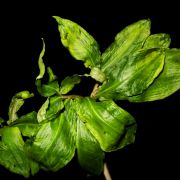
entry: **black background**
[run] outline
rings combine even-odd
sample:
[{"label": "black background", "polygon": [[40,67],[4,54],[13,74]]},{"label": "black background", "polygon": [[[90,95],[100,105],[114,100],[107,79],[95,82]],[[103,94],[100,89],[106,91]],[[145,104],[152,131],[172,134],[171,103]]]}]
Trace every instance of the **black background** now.
[{"label": "black background", "polygon": [[[115,35],[123,28],[132,23],[141,19],[147,18],[151,19],[152,24],[151,33],[166,33],[170,34],[172,40],[171,47],[180,48],[180,16],[177,4],[172,1],[167,4],[165,2],[157,4],[157,2],[147,1],[140,3],[135,3],[119,1],[115,2],[103,2],[99,5],[95,2],[84,1],[83,3],[79,4],[68,2],[67,4],[57,3],[44,3],[40,5],[28,3],[28,1],[23,4],[11,3],[7,5],[1,6],[3,12],[0,17],[0,48],[0,116],[7,119],[8,106],[12,97],[15,93],[26,89],[33,92],[37,95],[36,88],[34,84],[38,71],[37,60],[42,47],[41,38],[45,39],[47,49],[44,59],[45,65],[50,65],[61,81],[63,77],[77,73],[84,73],[89,72],[84,67],[82,62],[76,61],[70,56],[68,52],[62,45],[60,41],[56,23],[52,16],[55,15],[75,21],[89,32],[98,41],[102,53],[113,40]],[[106,160],[113,180],[136,178],[145,179],[150,178],[152,179],[165,177],[169,176],[170,180],[179,177],[178,171],[179,147],[178,149],[180,128],[179,118],[180,102],[180,93],[178,92],[163,100],[149,103],[129,103],[125,101],[119,101],[118,104],[132,114],[136,118],[138,126],[136,140],[134,144],[130,145],[123,149],[116,152],[106,154]],[[96,177],[90,176],[79,167],[75,157],[72,162],[58,172],[54,173],[41,171],[36,175],[29,179],[37,179],[41,178],[50,179],[103,179],[103,175]],[[24,106],[19,113],[28,112],[32,110],[38,110],[44,99],[37,96],[34,98],[27,100]],[[75,89],[75,93],[83,95],[88,95],[92,89],[94,81],[88,79],[87,81],[83,81],[81,86]],[[0,165],[0,179],[4,179],[10,177],[16,179],[24,179],[23,177],[11,173]]]}]

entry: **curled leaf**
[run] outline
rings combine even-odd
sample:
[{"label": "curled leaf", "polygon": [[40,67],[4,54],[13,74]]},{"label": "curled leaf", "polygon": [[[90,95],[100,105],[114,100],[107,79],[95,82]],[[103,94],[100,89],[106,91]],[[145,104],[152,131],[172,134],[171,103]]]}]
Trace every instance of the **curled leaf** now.
[{"label": "curled leaf", "polygon": [[38,63],[40,72],[39,75],[35,78],[38,79],[42,79],[45,73],[45,66],[43,62],[43,57],[45,53],[45,43],[42,37],[43,47],[41,53],[40,52]]},{"label": "curled leaf", "polygon": [[17,111],[18,113],[18,111],[24,103],[24,99],[26,99],[30,98],[34,96],[34,94],[29,92],[30,91],[22,91],[14,95],[9,106],[9,113],[8,111],[9,119],[8,124],[9,124],[16,120],[17,119],[18,119]]},{"label": "curled leaf", "polygon": [[59,93],[62,94],[66,94],[73,89],[75,85],[80,83],[81,81],[81,79],[79,75],[74,75],[72,76],[67,76],[61,83],[60,89]]}]

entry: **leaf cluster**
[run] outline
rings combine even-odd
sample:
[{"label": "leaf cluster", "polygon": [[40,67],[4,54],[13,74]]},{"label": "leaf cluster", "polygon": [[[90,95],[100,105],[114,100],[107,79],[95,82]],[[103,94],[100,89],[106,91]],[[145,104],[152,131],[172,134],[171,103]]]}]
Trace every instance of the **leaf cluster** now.
[{"label": "leaf cluster", "polygon": [[[43,57],[45,53],[45,43],[43,39],[43,47],[38,60],[39,72],[35,84],[40,95],[44,97],[44,102],[37,112],[33,111],[25,115],[19,116],[18,111],[24,103],[24,100],[35,96],[28,91],[22,91],[14,95],[9,106],[9,120],[0,119],[0,164],[4,166],[12,172],[28,177],[35,174],[41,169],[48,171],[57,171],[67,165],[77,152],[78,161],[81,166],[88,171],[93,174],[99,175],[103,170],[103,164],[105,153],[115,151],[124,147],[134,142],[137,127],[135,119],[126,111],[117,105],[114,101],[121,100],[127,100],[131,102],[144,102],[158,100],[168,97],[175,92],[180,89],[180,49],[170,49],[170,36],[164,33],[156,34],[150,34],[150,28],[151,24],[149,19],[141,20],[126,27],[117,34],[113,43],[101,54],[98,43],[88,32],[74,22],[55,16],[60,34],[61,42],[75,59],[84,62],[85,67],[90,69],[90,73],[82,75],[77,74],[67,77],[60,82],[50,67],[46,67],[43,61]],[[81,82],[82,77],[91,77],[97,81],[90,96],[86,97],[70,94],[74,87]],[[49,79],[44,84],[44,76],[47,72]]]}]

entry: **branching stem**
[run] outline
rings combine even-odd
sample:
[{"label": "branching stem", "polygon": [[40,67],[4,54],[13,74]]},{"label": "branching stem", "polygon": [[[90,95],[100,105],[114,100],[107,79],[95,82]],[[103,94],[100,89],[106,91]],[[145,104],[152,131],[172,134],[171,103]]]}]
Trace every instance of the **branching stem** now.
[{"label": "branching stem", "polygon": [[78,95],[61,95],[59,96],[63,99],[69,99],[82,98],[82,96]]}]

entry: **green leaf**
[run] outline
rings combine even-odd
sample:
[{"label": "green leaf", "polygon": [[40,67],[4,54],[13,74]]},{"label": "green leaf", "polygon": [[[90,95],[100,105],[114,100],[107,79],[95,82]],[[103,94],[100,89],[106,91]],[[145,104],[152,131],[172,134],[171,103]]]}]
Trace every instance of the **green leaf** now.
[{"label": "green leaf", "polygon": [[146,50],[141,50],[136,52],[130,56],[128,57],[123,58],[115,67],[111,69],[111,77],[108,82],[105,82],[100,88],[97,94],[97,97],[102,97],[106,99],[115,99],[117,100],[125,97],[130,96],[136,95],[142,93],[150,85],[163,69],[165,55],[164,50],[158,49],[144,49]]},{"label": "green leaf", "polygon": [[16,127],[10,127],[12,128],[7,127],[5,128],[3,128],[2,139],[2,141],[0,141],[0,164],[4,166],[8,169],[13,172],[24,176],[25,177],[29,177],[30,170],[29,161],[29,160],[24,149],[24,142],[22,138],[20,130]]},{"label": "green leaf", "polygon": [[57,16],[53,16],[53,18],[55,18],[58,24],[58,29],[60,33],[61,39],[62,44],[66,47],[74,58],[78,60],[84,61],[85,67],[87,67],[91,68],[96,66],[100,64],[100,54],[99,47],[97,43],[93,37],[89,34],[81,27],[77,24],[76,23],[66,19],[61,18]]},{"label": "green leaf", "polygon": [[0,117],[0,127],[4,121],[5,123],[5,120],[4,119]]},{"label": "green leaf", "polygon": [[64,108],[64,104],[62,98],[59,96],[52,96],[51,98],[50,96],[49,106],[46,113],[46,117],[47,119],[51,119],[58,115],[59,112]]},{"label": "green leaf", "polygon": [[125,146],[133,142],[134,142],[136,129],[136,123],[133,117],[127,112],[119,107],[112,101],[95,102],[95,101],[89,98],[84,98],[82,99],[77,99],[74,106],[79,117],[81,121],[85,123],[85,124],[88,129],[97,140],[100,144],[102,150],[107,152],[116,150]]},{"label": "green leaf", "polygon": [[45,120],[46,120],[46,111],[49,105],[49,98],[47,98],[47,99],[43,105],[42,105],[37,114],[37,119],[39,123]]},{"label": "green leaf", "polygon": [[61,83],[60,92],[59,90],[60,94],[66,94],[74,88],[75,84],[79,84],[81,80],[80,76],[78,75],[75,75],[71,76],[67,76]]},{"label": "green leaf", "polygon": [[42,95],[42,96],[47,97],[51,96],[59,92],[59,86],[58,81],[56,81],[57,78],[54,74],[51,68],[49,67],[47,68],[47,72],[49,76],[49,80],[47,84],[42,84],[42,78],[44,77],[45,71],[45,65],[42,58],[44,56],[45,50],[45,43],[43,39],[42,38],[43,42],[43,48],[40,54],[38,62],[39,67],[40,71],[40,72],[37,78],[36,77],[36,81],[35,83],[37,87],[38,92]]},{"label": "green leaf", "polygon": [[97,141],[87,128],[85,124],[80,120],[78,118],[77,125],[77,150],[78,160],[82,168],[88,171],[93,174],[99,175],[102,172],[103,168],[103,160],[105,155],[103,151],[102,151],[98,142]]},{"label": "green leaf", "polygon": [[167,34],[159,33],[161,34],[154,34],[149,36],[146,40],[144,44],[143,48],[147,49],[154,48],[168,48],[170,44],[171,40],[169,35]]},{"label": "green leaf", "polygon": [[29,92],[30,91],[22,91],[14,95],[9,106],[9,113],[8,111],[9,119],[8,124],[9,124],[18,119],[17,111],[18,113],[18,111],[24,103],[24,99],[26,99],[30,98],[34,96],[34,94]]},{"label": "green leaf", "polygon": [[59,92],[59,85],[57,81],[50,82],[47,84],[41,84],[41,80],[37,80],[36,83],[36,84],[38,91],[42,96],[47,97],[51,96]]},{"label": "green leaf", "polygon": [[56,171],[65,166],[73,157],[75,153],[76,143],[76,131],[77,125],[76,120],[76,116],[74,111],[71,107],[71,102],[66,103],[66,108],[65,112],[61,113],[57,118],[53,120],[43,124],[42,125],[37,134],[31,147],[30,152],[29,152],[36,161],[40,162],[43,166],[49,170]]},{"label": "green leaf", "polygon": [[102,81],[103,83],[106,78],[105,74],[99,69],[99,68],[95,67],[91,69],[90,76],[97,81],[102,83]]},{"label": "green leaf", "polygon": [[42,79],[45,73],[45,66],[43,62],[43,57],[45,53],[45,43],[42,37],[43,47],[39,57],[38,63],[40,72],[38,76],[37,75],[36,79]]},{"label": "green leaf", "polygon": [[128,56],[138,50],[141,49],[146,39],[150,34],[150,20],[141,20],[139,21],[134,23],[130,25],[125,28],[119,33],[116,35],[115,40],[106,50],[102,55],[102,62],[101,67],[102,71],[106,73],[107,76],[110,72],[111,72],[113,67],[120,61],[125,57]]},{"label": "green leaf", "polygon": [[141,94],[136,96],[128,97],[128,100],[132,102],[140,102],[153,101],[163,99],[169,96],[175,92],[180,89],[180,49],[171,49],[166,51],[165,63],[164,68],[160,75],[155,80],[151,86],[145,91]]},{"label": "green leaf", "polygon": [[17,127],[18,127],[23,135],[24,136],[31,137],[35,135],[39,126],[38,127],[37,114],[34,110],[33,112],[27,114],[23,116],[22,116],[15,121],[10,124],[10,126]]},{"label": "green leaf", "polygon": [[62,98],[59,96],[51,96],[51,97],[47,99],[43,105],[42,105],[37,114],[37,118],[39,123],[46,120],[51,120],[57,117],[59,112],[64,108],[64,104]]},{"label": "green leaf", "polygon": [[47,72],[49,76],[49,81],[47,82],[52,82],[56,80],[57,78],[57,76],[55,75],[50,67],[47,67]]}]

